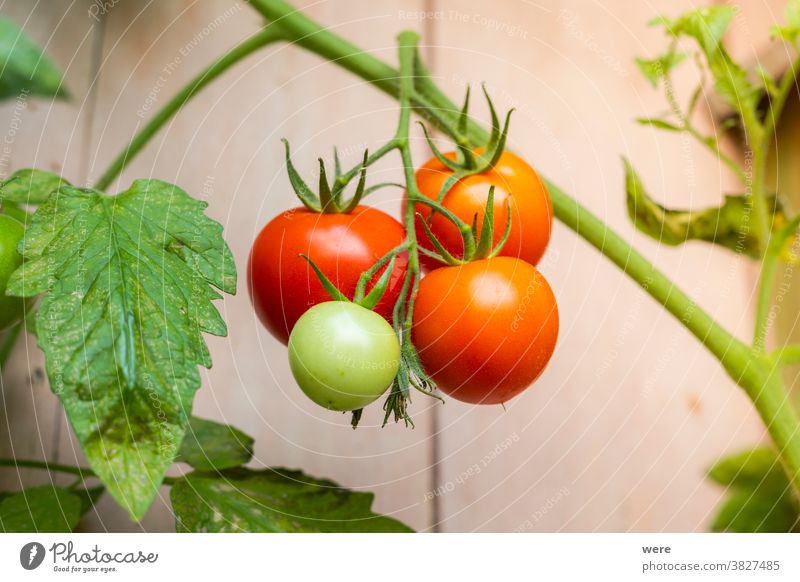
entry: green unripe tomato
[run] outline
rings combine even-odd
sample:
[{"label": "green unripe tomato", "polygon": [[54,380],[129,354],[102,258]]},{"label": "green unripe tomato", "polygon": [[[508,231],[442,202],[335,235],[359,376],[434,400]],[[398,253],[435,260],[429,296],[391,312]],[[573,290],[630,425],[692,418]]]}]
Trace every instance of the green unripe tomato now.
[{"label": "green unripe tomato", "polygon": [[23,298],[6,296],[5,292],[10,275],[22,264],[22,255],[17,251],[17,247],[25,232],[24,226],[17,220],[5,214],[0,214],[0,330],[3,330],[22,319],[25,309],[25,302]]},{"label": "green unripe tomato", "polygon": [[399,369],[400,346],[395,332],[385,319],[376,313],[358,305],[342,301],[331,301],[316,305],[302,315],[291,332],[288,344],[289,362],[294,377],[303,392],[313,401],[323,407],[338,411],[350,411],[360,409],[376,400],[389,388]]}]

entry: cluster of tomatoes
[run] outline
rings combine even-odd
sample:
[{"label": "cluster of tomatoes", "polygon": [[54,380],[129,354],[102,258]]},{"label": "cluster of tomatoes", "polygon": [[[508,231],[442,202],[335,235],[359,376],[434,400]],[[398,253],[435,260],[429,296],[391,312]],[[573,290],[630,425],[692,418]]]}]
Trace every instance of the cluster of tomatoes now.
[{"label": "cluster of tomatoes", "polygon": [[[559,322],[556,299],[549,285],[535,267],[547,248],[552,226],[552,208],[547,190],[537,173],[523,159],[505,151],[489,169],[459,179],[447,191],[439,204],[467,224],[482,224],[488,201],[492,199],[495,243],[505,234],[505,242],[498,255],[452,266],[435,261],[427,254],[420,254],[423,274],[413,305],[411,338],[427,374],[443,392],[460,401],[477,404],[502,404],[520,393],[540,375],[555,349]],[[391,273],[376,271],[370,286],[382,277],[386,290],[370,310],[356,302],[332,301],[314,266],[346,297],[358,296],[359,278],[381,258],[405,242],[407,234],[402,224],[386,213],[361,204],[349,213],[320,212],[304,207],[291,209],[273,218],[258,235],[251,252],[248,269],[249,290],[256,313],[268,330],[288,346],[291,371],[304,393],[321,406],[338,411],[358,410],[379,398],[389,388],[398,372],[401,350],[397,332],[390,323],[406,279],[409,257],[400,253],[391,264]],[[421,248],[435,251],[428,230],[452,256],[464,256],[463,234],[451,219],[418,202],[415,238]],[[443,184],[453,176],[453,169],[435,157],[417,170],[416,179],[421,194],[436,201]],[[493,185],[494,197],[486,195]]]}]

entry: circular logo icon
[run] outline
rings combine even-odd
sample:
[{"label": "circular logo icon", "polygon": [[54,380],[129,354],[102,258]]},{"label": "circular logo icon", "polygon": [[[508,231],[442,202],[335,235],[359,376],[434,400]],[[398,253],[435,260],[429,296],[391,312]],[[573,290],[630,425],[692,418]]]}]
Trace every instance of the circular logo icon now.
[{"label": "circular logo icon", "polygon": [[40,566],[45,557],[45,549],[43,545],[37,542],[30,542],[23,546],[20,552],[20,562],[23,568],[27,570],[33,570]]}]

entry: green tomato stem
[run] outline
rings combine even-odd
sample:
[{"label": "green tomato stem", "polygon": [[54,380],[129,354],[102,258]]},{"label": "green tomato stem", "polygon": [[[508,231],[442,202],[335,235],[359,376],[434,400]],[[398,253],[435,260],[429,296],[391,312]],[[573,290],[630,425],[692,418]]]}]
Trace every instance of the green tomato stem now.
[{"label": "green tomato stem", "polygon": [[782,248],[800,225],[800,217],[797,217],[779,231],[772,235],[763,256],[758,289],[755,327],[754,332],[753,347],[756,352],[762,353],[765,349],[770,323],[769,319],[772,302],[772,295],[775,282],[775,273]]},{"label": "green tomato stem", "polygon": [[800,345],[794,344],[796,345],[789,345],[775,351],[770,354],[771,358],[779,365],[793,365],[800,364]]},{"label": "green tomato stem", "polygon": [[279,27],[269,26],[244,41],[223,55],[211,65],[195,77],[182,89],[138,132],[127,146],[113,161],[97,182],[95,187],[100,190],[106,190],[114,180],[144,147],[163,125],[202,89],[233,66],[254,52],[281,39],[282,37]]}]

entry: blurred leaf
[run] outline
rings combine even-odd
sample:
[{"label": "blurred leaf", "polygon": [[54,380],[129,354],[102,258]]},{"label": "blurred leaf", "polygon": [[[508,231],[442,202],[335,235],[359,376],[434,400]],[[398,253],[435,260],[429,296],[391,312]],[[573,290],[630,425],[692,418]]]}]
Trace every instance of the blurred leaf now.
[{"label": "blurred leaf", "polygon": [[790,43],[795,43],[800,35],[800,0],[788,0],[785,10],[785,25],[781,26],[773,26],[772,31],[773,35],[782,39]]},{"label": "blurred leaf", "polygon": [[635,62],[641,72],[654,88],[658,87],[659,82],[667,76],[673,68],[685,60],[686,54],[671,51],[659,57],[651,60],[636,58]]},{"label": "blurred leaf", "polygon": [[672,123],[662,119],[654,118],[639,118],[635,121],[642,125],[649,125],[656,128],[668,131],[678,132],[684,129]]},{"label": "blurred leaf", "polygon": [[0,99],[14,98],[26,92],[34,95],[47,96],[66,97],[67,93],[62,83],[62,75],[49,61],[35,44],[12,22],[0,16]]},{"label": "blurred leaf", "polygon": [[81,508],[80,510],[81,516],[91,510],[105,491],[105,487],[100,486],[89,488],[84,488],[72,491],[75,495],[79,497],[81,504]]},{"label": "blurred leaf", "polygon": [[73,531],[79,520],[81,513],[81,499],[67,489],[47,485],[32,488],[4,496],[0,502],[0,531],[8,533],[12,532],[25,533],[65,533]]},{"label": "blurred leaf", "polygon": [[797,531],[800,515],[792,497],[792,489],[774,450],[769,448],[761,447],[739,453],[722,459],[709,469],[708,476],[717,483],[728,487],[727,497],[720,507],[712,525],[712,530],[744,533],[783,532]]},{"label": "blurred leaf", "polygon": [[301,472],[282,469],[253,470],[239,468],[217,473],[191,473],[172,486],[171,499],[176,518],[176,529],[180,532],[411,532],[410,528],[398,521],[372,512],[373,494],[349,491],[330,481],[309,477]]},{"label": "blurred leaf", "polygon": [[784,491],[788,483],[782,467],[773,449],[765,447],[761,447],[748,450],[722,459],[713,465],[708,472],[708,477],[720,485],[751,489],[761,486],[771,487],[780,491]]},{"label": "blurred leaf", "polygon": [[658,21],[673,38],[688,37],[696,41],[704,55],[715,84],[716,92],[724,99],[726,103],[737,111],[754,114],[760,97],[760,90],[750,82],[746,71],[732,59],[723,45],[722,40],[736,13],[736,7],[729,5],[721,5],[707,7],[689,12],[673,20],[663,17]]},{"label": "blurred leaf", "polygon": [[246,464],[252,459],[254,439],[233,426],[222,424],[208,420],[191,417],[176,461],[186,463],[198,470],[221,470]]},{"label": "blurred leaf", "polygon": [[[722,246],[738,253],[743,253],[754,258],[758,257],[760,252],[759,244],[750,227],[750,209],[748,203],[748,198],[744,196],[726,196],[722,206],[695,210],[679,210],[669,209],[655,202],[647,193],[639,175],[628,161],[624,160],[626,175],[626,188],[628,215],[636,228],[659,242],[672,246],[677,246],[692,240],[701,240]],[[780,215],[777,198],[772,196],[772,208]]]},{"label": "blurred leaf", "polygon": [[24,169],[16,172],[0,184],[0,202],[11,202],[15,204],[42,204],[52,192],[69,183],[57,175],[49,172],[33,169]]}]

